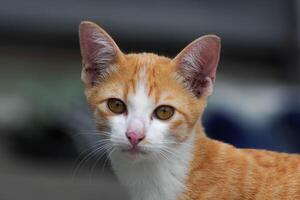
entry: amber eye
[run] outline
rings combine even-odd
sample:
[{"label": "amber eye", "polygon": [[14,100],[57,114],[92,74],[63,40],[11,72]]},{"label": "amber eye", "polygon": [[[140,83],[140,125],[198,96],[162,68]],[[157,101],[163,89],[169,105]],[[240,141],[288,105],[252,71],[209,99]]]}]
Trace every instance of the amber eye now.
[{"label": "amber eye", "polygon": [[170,118],[174,115],[175,110],[174,108],[170,106],[162,105],[155,109],[154,113],[155,117],[161,120],[166,120]]},{"label": "amber eye", "polygon": [[110,110],[114,113],[117,114],[121,114],[125,112],[126,111],[126,107],[124,102],[119,99],[113,98],[111,98],[107,100],[107,105]]}]

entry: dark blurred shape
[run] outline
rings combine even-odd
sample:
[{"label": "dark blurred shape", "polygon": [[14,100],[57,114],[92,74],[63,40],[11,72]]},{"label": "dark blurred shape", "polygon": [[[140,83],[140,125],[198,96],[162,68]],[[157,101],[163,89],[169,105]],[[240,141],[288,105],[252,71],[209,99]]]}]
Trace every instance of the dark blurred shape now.
[{"label": "dark blurred shape", "polygon": [[228,114],[229,113],[219,111],[219,112],[210,113],[209,117],[205,118],[204,121],[203,125],[204,123],[205,130],[209,137],[231,144],[232,144],[238,147],[244,147],[251,146],[247,143],[246,139],[245,135],[246,135],[245,131],[239,122]]},{"label": "dark blurred shape", "polygon": [[271,139],[268,132],[264,128],[250,124],[246,124],[240,119],[244,116],[233,115],[227,112],[223,112],[221,111],[210,113],[208,117],[204,118],[204,125],[207,135],[212,138],[221,141],[231,144],[239,148],[255,148],[260,149],[279,150],[281,149],[276,148],[275,143],[270,141]]},{"label": "dark blurred shape", "polygon": [[11,146],[12,150],[16,155],[26,159],[35,160],[39,162],[44,161],[59,162],[68,160],[73,162],[76,158],[78,156],[76,147],[70,135],[67,131],[66,126],[58,122],[53,121],[47,122],[36,119],[30,123],[28,127],[25,127],[20,130],[16,130],[9,135],[9,139]]},{"label": "dark blurred shape", "polygon": [[300,139],[300,131],[299,133],[300,127],[300,109],[295,107],[295,108],[290,107],[289,109],[288,109],[274,120],[272,128],[273,137],[277,137],[280,141],[280,145],[284,148],[288,150],[288,152],[295,153],[300,153],[300,147],[299,143]]}]

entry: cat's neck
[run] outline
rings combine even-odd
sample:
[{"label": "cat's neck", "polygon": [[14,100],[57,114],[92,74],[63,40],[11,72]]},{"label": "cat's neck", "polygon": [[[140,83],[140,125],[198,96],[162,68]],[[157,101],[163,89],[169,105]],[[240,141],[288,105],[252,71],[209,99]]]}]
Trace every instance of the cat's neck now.
[{"label": "cat's neck", "polygon": [[185,181],[189,172],[189,167],[190,163],[193,158],[193,152],[195,140],[198,138],[205,137],[201,125],[197,124],[190,138],[183,144],[179,145],[179,147],[167,157],[163,157],[152,160],[146,160],[133,163],[132,161],[128,161],[122,154],[116,153],[111,156],[111,160],[112,166],[119,180],[128,190],[133,200],[162,200],[160,199],[169,200],[173,200],[185,190]]}]

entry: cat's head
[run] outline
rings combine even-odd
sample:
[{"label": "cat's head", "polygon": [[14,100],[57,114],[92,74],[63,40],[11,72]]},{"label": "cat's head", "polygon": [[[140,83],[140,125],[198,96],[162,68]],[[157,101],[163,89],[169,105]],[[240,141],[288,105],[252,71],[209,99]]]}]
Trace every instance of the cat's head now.
[{"label": "cat's head", "polygon": [[213,86],[220,53],[220,40],[217,36],[209,35],[198,38],[185,48],[173,59],[149,53],[129,54],[124,54],[109,35],[97,25],[91,22],[81,22],[80,27],[80,43],[83,60],[82,79],[86,88],[86,95],[97,122],[100,133],[107,135],[108,139],[108,144],[126,155],[140,155],[146,157],[163,151],[167,148],[176,148],[181,145],[190,137],[204,110],[207,97],[211,94]]}]

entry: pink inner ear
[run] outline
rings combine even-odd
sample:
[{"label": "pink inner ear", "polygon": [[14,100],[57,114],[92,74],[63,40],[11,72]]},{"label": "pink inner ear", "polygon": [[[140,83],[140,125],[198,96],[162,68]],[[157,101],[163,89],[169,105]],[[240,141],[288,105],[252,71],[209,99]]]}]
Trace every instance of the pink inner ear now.
[{"label": "pink inner ear", "polygon": [[116,48],[112,39],[108,35],[108,34],[95,24],[90,22],[84,22],[80,24],[80,41],[81,53],[83,58],[83,62],[82,79],[86,86],[90,87],[94,85],[98,81],[102,78],[107,75],[109,66],[114,60],[116,55]]},{"label": "pink inner ear", "polygon": [[179,67],[179,73],[184,77],[184,81],[189,87],[197,97],[201,97],[205,93],[212,87],[212,83],[214,82],[215,78],[216,71],[219,59],[220,49],[220,39],[216,36],[205,36],[200,38],[193,42],[180,53],[175,59],[178,59]]},{"label": "pink inner ear", "polygon": [[82,56],[85,62],[83,63],[90,63],[92,60],[92,56],[91,56],[94,51],[95,53],[96,47],[95,49],[96,44],[92,42],[93,29],[95,32],[94,28],[91,27],[86,25],[82,25],[80,28],[80,43],[82,54]]}]

